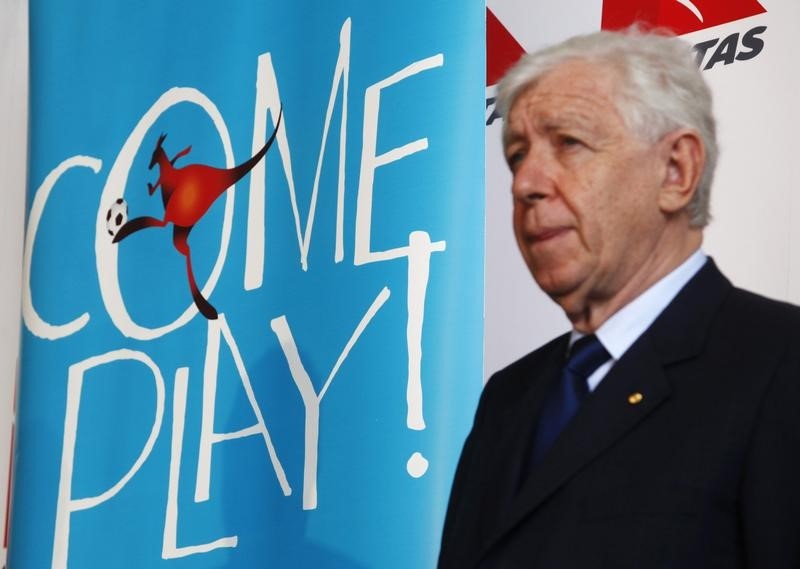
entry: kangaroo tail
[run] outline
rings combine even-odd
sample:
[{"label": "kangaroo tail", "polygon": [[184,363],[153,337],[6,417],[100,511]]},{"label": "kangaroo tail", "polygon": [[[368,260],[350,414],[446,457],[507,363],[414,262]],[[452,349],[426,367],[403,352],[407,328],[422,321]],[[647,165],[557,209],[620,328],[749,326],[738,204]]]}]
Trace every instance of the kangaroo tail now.
[{"label": "kangaroo tail", "polygon": [[281,123],[282,115],[282,105],[281,105],[276,123],[273,132],[262,148],[258,152],[245,162],[235,167],[231,171],[232,177],[231,186],[245,175],[262,159],[273,143]]}]

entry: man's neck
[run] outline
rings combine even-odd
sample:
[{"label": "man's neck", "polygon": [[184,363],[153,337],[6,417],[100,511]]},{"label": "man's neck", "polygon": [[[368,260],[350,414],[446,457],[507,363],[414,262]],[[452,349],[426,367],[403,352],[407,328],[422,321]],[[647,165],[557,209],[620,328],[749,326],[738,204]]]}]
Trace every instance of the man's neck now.
[{"label": "man's neck", "polygon": [[687,234],[680,247],[674,247],[667,249],[662,253],[657,249],[638,269],[615,294],[607,298],[588,299],[582,309],[573,313],[567,311],[567,315],[576,331],[586,334],[594,333],[605,321],[687,260],[702,245],[702,229],[692,229]]}]

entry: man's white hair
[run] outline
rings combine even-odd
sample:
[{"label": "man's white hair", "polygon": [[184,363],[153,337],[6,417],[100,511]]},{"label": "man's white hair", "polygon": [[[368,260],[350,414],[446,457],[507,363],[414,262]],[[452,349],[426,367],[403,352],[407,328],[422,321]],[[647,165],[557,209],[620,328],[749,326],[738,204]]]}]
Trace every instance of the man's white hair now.
[{"label": "man's white hair", "polygon": [[561,43],[524,56],[505,74],[498,87],[497,110],[504,118],[517,97],[542,76],[566,61],[579,60],[600,64],[608,64],[619,70],[624,81],[618,92],[616,105],[626,124],[634,135],[651,142],[678,128],[687,127],[697,131],[705,146],[706,162],[695,195],[687,207],[692,227],[700,228],[706,226],[710,220],[709,205],[711,187],[718,154],[715,121],[712,112],[712,95],[699,69],[691,46],[678,38],[660,33],[645,33],[635,27],[621,32],[603,31],[571,38]]}]

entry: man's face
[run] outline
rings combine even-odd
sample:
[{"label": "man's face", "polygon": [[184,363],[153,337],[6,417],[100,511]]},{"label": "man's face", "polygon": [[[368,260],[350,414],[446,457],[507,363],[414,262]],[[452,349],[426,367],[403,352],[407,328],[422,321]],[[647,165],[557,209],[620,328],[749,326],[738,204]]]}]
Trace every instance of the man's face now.
[{"label": "man's face", "polygon": [[613,68],[581,61],[569,61],[546,74],[517,97],[509,112],[506,127],[505,154],[513,175],[514,229],[519,248],[535,280],[571,316],[588,310],[589,303],[607,301],[631,285],[648,265],[659,248],[665,220],[658,206],[659,189],[666,173],[659,145],[642,141],[630,132],[616,108],[614,97],[620,81],[619,73]]}]

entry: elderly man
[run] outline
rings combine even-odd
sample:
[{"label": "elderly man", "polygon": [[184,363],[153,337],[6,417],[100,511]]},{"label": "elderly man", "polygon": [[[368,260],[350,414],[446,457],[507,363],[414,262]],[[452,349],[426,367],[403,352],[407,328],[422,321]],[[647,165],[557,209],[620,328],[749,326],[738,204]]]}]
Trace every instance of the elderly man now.
[{"label": "elderly man", "polygon": [[688,45],[677,39],[633,30],[623,33],[603,32],[576,38],[523,58],[501,82],[498,101],[504,117],[504,150],[513,175],[514,229],[519,248],[537,284],[564,310],[574,329],[495,374],[485,388],[457,470],[444,529],[439,567],[443,569],[500,568],[590,569],[595,568],[799,568],[800,559],[800,309],[735,289],[700,249],[717,151],[710,95]]}]

